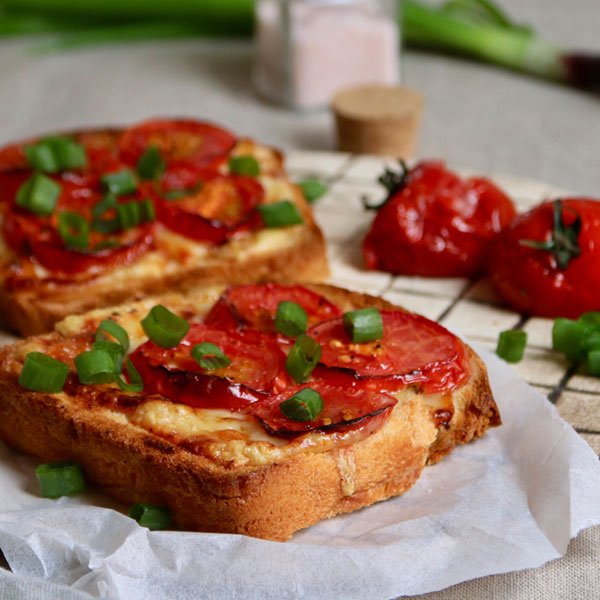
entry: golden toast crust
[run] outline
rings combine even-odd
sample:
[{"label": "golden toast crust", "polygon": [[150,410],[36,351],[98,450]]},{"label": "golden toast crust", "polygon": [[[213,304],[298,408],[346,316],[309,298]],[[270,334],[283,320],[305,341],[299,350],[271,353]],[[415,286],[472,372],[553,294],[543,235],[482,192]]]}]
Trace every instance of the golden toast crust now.
[{"label": "golden toast crust", "polygon": [[[427,463],[439,460],[454,448],[484,434],[489,427],[501,424],[499,414],[491,393],[484,365],[471,349],[467,349],[471,370],[469,380],[450,394],[455,413],[447,427],[436,425],[424,397],[415,393],[400,402],[380,429],[353,439],[336,439],[327,434],[320,434],[326,441],[260,464],[235,464],[206,454],[190,451],[180,444],[128,423],[119,421],[104,407],[87,403],[84,397],[29,392],[18,385],[16,366],[25,346],[32,340],[25,340],[0,350],[0,437],[15,448],[37,456],[45,461],[71,459],[80,463],[88,476],[111,495],[126,503],[147,502],[170,507],[182,528],[204,531],[239,533],[276,540],[287,540],[293,533],[326,518],[357,509],[402,493],[412,486]],[[382,308],[397,308],[381,299],[324,285],[308,285],[346,310],[370,305]],[[118,321],[120,314],[133,310],[135,305],[105,311]],[[196,288],[188,293],[190,300],[195,303],[205,292]],[[103,311],[97,311],[96,320],[104,318]]]}]

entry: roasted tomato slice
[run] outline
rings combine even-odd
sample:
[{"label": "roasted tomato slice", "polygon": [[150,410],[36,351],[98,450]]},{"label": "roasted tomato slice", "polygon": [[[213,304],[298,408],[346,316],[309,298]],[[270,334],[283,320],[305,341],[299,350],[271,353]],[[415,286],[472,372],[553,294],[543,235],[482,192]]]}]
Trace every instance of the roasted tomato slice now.
[{"label": "roasted tomato slice", "polygon": [[[439,325],[419,315],[397,311],[381,311],[384,332],[381,340],[367,343],[352,343],[345,329],[341,317],[326,321],[311,328],[308,333],[321,344],[322,351],[321,362],[325,366],[352,372],[359,378],[383,378],[378,381],[388,389],[414,383],[422,384],[424,391],[431,392],[452,389],[465,379],[467,372],[463,346],[460,340]],[[318,375],[328,379],[326,371]],[[335,377],[335,370],[330,376]]]},{"label": "roasted tomato slice", "polygon": [[576,318],[585,312],[600,310],[600,201],[589,198],[566,198],[559,201],[546,202],[519,216],[498,237],[490,253],[489,268],[490,278],[501,295],[516,311],[546,317],[563,317]]},{"label": "roasted tomato slice", "polygon": [[218,244],[225,242],[231,235],[245,229],[253,229],[260,226],[261,221],[255,209],[264,196],[264,191],[260,183],[254,178],[239,176],[223,176],[214,177],[202,183],[200,189],[176,200],[157,199],[156,204],[158,220],[169,229],[191,239]]},{"label": "roasted tomato slice", "polygon": [[225,292],[207,315],[205,319],[205,323],[222,328],[250,327],[261,331],[270,332],[275,332],[275,316],[278,305],[283,301],[289,301],[297,303],[306,311],[310,325],[339,316],[343,313],[339,308],[324,297],[302,286],[297,285],[293,286],[278,284],[252,284],[232,287]]},{"label": "roasted tomato slice", "polygon": [[[173,401],[204,408],[223,408],[238,410],[274,391],[278,391],[287,385],[284,363],[285,357],[272,336],[255,331],[224,331],[196,323],[190,330],[182,342],[173,349],[160,348],[150,341],[141,346],[131,357],[143,378],[146,393],[157,393]],[[207,372],[191,356],[193,346],[203,342],[209,342],[218,346],[231,361],[230,366]]]},{"label": "roasted tomato slice", "polygon": [[424,162],[411,169],[378,212],[363,244],[364,257],[367,268],[387,271],[392,273],[433,277],[468,277],[478,274],[484,267],[491,241],[501,229],[510,223],[516,213],[511,200],[491,181],[481,178],[462,179],[439,162]]},{"label": "roasted tomato slice", "polygon": [[20,144],[11,144],[11,145],[0,148],[0,172],[7,170],[22,169],[27,167],[27,163],[25,155],[23,151],[23,146]]},{"label": "roasted tomato slice", "polygon": [[[61,174],[63,178],[79,184],[96,185],[100,176],[109,170],[115,170],[124,165],[119,161],[117,149],[118,135],[113,131],[97,131],[91,130],[72,135],[67,132],[59,135],[73,139],[85,148],[87,159],[86,167],[70,171],[66,171]],[[40,139],[34,139],[0,148],[0,172],[14,170],[25,170],[30,174],[29,166],[23,148],[28,145],[36,143]]]},{"label": "roasted tomato slice", "polygon": [[91,246],[97,250],[83,251],[66,249],[62,242],[53,235],[47,241],[35,239],[30,242],[32,254],[41,265],[51,271],[74,275],[80,273],[94,274],[102,271],[110,267],[129,264],[144,254],[153,246],[154,238],[154,228],[151,224],[121,233],[115,246],[103,247],[101,241]]},{"label": "roasted tomato slice", "polygon": [[[14,204],[14,194],[5,208],[2,230],[7,244],[18,254],[22,256],[33,255],[39,264],[53,272],[72,275],[82,273],[92,274],[117,265],[128,264],[149,250],[154,243],[154,224],[148,224],[112,234],[104,234],[90,230],[89,249],[80,251],[66,248],[56,229],[59,215],[61,211],[74,211],[90,220],[92,207],[102,198],[98,190],[86,185],[55,177],[62,189],[55,213],[49,217],[38,217]],[[130,199],[124,196],[123,201]]]},{"label": "roasted tomato slice", "polygon": [[[333,386],[322,382],[313,382],[305,385],[289,387],[279,394],[263,399],[249,407],[248,411],[259,419],[268,432],[277,435],[284,435],[297,434],[315,430],[326,430],[345,427],[378,415],[391,409],[397,402],[396,398],[385,392],[374,391],[366,389],[356,389]],[[290,419],[280,410],[280,404],[307,386],[321,394],[324,407],[322,412],[313,420],[301,422]]]},{"label": "roasted tomato slice", "polygon": [[127,129],[123,134],[120,141],[120,151],[122,159],[131,165],[135,165],[142,154],[150,146],[158,147],[164,160],[169,164],[174,161],[181,165],[186,164],[195,167],[205,167],[217,161],[230,152],[236,143],[236,138],[228,131],[212,124],[193,120],[155,120],[146,122]]},{"label": "roasted tomato slice", "polygon": [[31,176],[31,172],[24,170],[12,170],[2,171],[0,167],[0,203],[7,203],[12,204],[14,200],[19,187]]}]

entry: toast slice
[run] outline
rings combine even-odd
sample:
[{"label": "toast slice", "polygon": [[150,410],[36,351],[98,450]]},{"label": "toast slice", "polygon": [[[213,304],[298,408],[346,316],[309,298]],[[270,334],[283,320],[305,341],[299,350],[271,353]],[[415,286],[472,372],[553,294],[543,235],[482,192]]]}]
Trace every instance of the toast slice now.
[{"label": "toast slice", "polygon": [[[69,358],[92,343],[98,322],[109,317],[127,330],[132,348],[139,352],[147,341],[139,322],[157,302],[193,323],[204,319],[226,289],[222,284],[196,288],[184,295],[172,294],[67,318],[52,333],[20,341],[0,350],[0,437],[15,448],[46,461],[70,459],[81,464],[87,477],[114,497],[126,503],[144,502],[169,507],[179,527],[201,531],[235,533],[275,540],[288,540],[295,532],[328,517],[350,512],[405,492],[415,483],[426,464],[438,462],[457,445],[468,443],[501,422],[489,385],[484,364],[470,348],[458,342],[464,361],[458,385],[437,392],[426,391],[422,384],[407,384],[393,392],[394,405],[332,427],[319,427],[281,437],[253,414],[238,410],[200,408],[146,390],[140,395],[124,393],[112,384],[84,386],[71,373],[61,394],[30,392],[19,385],[18,378],[25,356],[32,351],[48,352],[73,366]],[[411,315],[381,299],[315,283],[304,287],[344,311],[368,307]],[[352,403],[356,396],[351,389],[337,386],[338,401]],[[259,350],[267,357],[267,345]]]},{"label": "toast slice", "polygon": [[[12,145],[0,150],[0,314],[8,327],[24,335],[32,335],[52,330],[53,324],[67,316],[173,290],[184,291],[201,282],[227,281],[233,283],[260,281],[323,281],[329,274],[324,239],[299,188],[290,181],[285,172],[282,153],[249,139],[237,139],[225,131],[232,141],[209,167],[181,166],[179,161],[166,158],[167,171],[154,184],[161,202],[170,193],[182,191],[174,188],[179,180],[199,181],[188,194],[200,194],[197,203],[214,203],[216,198],[203,198],[200,186],[206,177],[231,175],[230,158],[239,157],[255,159],[260,172],[256,177],[244,175],[241,179],[258,181],[264,192],[259,204],[271,204],[286,200],[292,203],[301,215],[302,223],[283,226],[268,227],[250,210],[255,225],[232,232],[218,242],[193,238],[169,227],[158,212],[151,226],[151,237],[143,250],[112,263],[108,260],[79,270],[72,266],[77,261],[86,260],[85,251],[67,250],[59,239],[49,249],[34,251],[39,239],[30,233],[14,236],[16,210],[19,227],[26,229],[34,222],[47,226],[42,235],[56,235],[56,214],[65,208],[77,211],[61,195],[53,216],[41,217],[15,206],[16,188],[34,172],[27,163],[23,149],[35,140]],[[135,163],[124,154],[123,143],[139,130],[156,122],[127,128],[70,132],[67,136],[83,146],[87,152],[89,173],[76,170],[46,175],[62,186],[64,196],[73,185],[79,195],[96,195],[99,203],[103,193],[101,176],[122,167],[135,171]],[[199,122],[178,120],[167,122],[190,127],[210,126]],[[96,234],[102,243],[115,243],[109,235]],[[172,206],[182,202],[176,199],[167,201]],[[50,261],[50,250],[59,257]],[[93,224],[92,216],[84,214]],[[97,253],[112,252],[110,248]]]}]

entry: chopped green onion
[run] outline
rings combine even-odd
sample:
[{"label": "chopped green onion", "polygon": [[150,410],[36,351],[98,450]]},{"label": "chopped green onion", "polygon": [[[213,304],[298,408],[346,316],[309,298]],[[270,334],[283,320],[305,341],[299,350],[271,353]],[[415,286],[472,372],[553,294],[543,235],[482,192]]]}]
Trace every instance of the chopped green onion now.
[{"label": "chopped green onion", "polygon": [[124,353],[122,346],[118,343],[105,340],[99,340],[94,343],[92,350],[97,350],[109,353],[113,360],[115,374],[119,373],[122,369]]},{"label": "chopped green onion", "polygon": [[87,163],[87,157],[85,149],[83,146],[68,138],[54,138],[52,142],[59,166],[61,171],[84,168]]},{"label": "chopped green onion", "polygon": [[593,351],[600,350],[600,326],[593,327],[587,328],[584,332],[581,342],[581,347],[585,352],[589,352]]},{"label": "chopped green onion", "polygon": [[127,382],[120,376],[116,378],[117,383],[122,391],[137,393],[143,392],[144,386],[143,381],[139,372],[131,360],[128,357],[125,362],[126,371],[129,379],[129,383]]},{"label": "chopped green onion", "polygon": [[344,326],[353,343],[359,343],[368,342],[380,339],[383,335],[383,322],[380,312],[375,308],[371,307],[348,312],[343,315],[343,320]]},{"label": "chopped green onion", "polygon": [[116,209],[117,219],[120,227],[124,230],[135,227],[143,223],[153,221],[155,218],[154,206],[151,200],[145,198],[144,200],[127,202],[117,205]]},{"label": "chopped green onion", "polygon": [[115,248],[121,246],[120,242],[115,239],[107,239],[99,242],[92,247],[91,250],[93,253],[100,252],[107,249]]},{"label": "chopped green onion", "polygon": [[137,184],[134,173],[128,169],[123,169],[116,172],[106,174],[101,177],[101,181],[107,191],[117,195],[127,195],[135,192],[137,188]]},{"label": "chopped green onion", "polygon": [[296,382],[301,383],[306,381],[321,358],[321,345],[308,335],[301,334],[296,340],[286,359],[286,370]]},{"label": "chopped green onion", "polygon": [[84,147],[69,138],[63,137],[50,137],[33,144],[26,146],[24,150],[28,163],[31,168],[39,171],[51,173],[84,167],[87,163],[87,157]]},{"label": "chopped green onion", "polygon": [[580,362],[585,356],[585,352],[582,346],[583,337],[587,327],[585,323],[564,318],[560,318],[555,320],[552,331],[552,348],[557,351],[565,354],[571,362]]},{"label": "chopped green onion", "polygon": [[223,352],[219,346],[209,342],[204,342],[199,344],[194,345],[192,349],[191,354],[195,361],[205,370],[210,371],[226,367],[230,365],[231,361]]},{"label": "chopped green onion", "polygon": [[109,350],[105,347],[82,352],[74,360],[79,379],[82,384],[102,384],[114,382],[119,369],[117,367],[115,353]]},{"label": "chopped green onion", "polygon": [[586,368],[586,372],[591,375],[596,376],[600,376],[600,350],[593,350],[587,354]]},{"label": "chopped green onion", "polygon": [[36,476],[40,486],[41,495],[46,498],[57,498],[62,496],[85,492],[86,485],[81,467],[77,463],[69,461],[61,461],[52,463],[44,464],[39,465],[36,469]]},{"label": "chopped green onion", "polygon": [[40,142],[35,144],[25,146],[24,151],[28,164],[32,169],[43,172],[50,173],[55,173],[60,170],[57,158],[50,144],[44,142]]},{"label": "chopped green onion", "polygon": [[69,211],[63,211],[58,216],[58,221],[57,230],[66,247],[70,249],[86,249],[89,245],[89,224],[83,216],[77,213]]},{"label": "chopped green onion", "polygon": [[136,168],[139,177],[144,180],[158,180],[165,170],[166,164],[162,158],[158,147],[154,146],[149,146],[141,156],[137,163]]},{"label": "chopped green onion", "polygon": [[187,333],[190,327],[186,320],[173,313],[162,305],[156,305],[151,309],[149,313],[141,322],[142,327],[149,339],[159,346],[165,348],[171,348],[177,346]]},{"label": "chopped green onion", "polygon": [[584,313],[578,318],[585,323],[596,327],[600,327],[600,311],[592,311],[590,312]]},{"label": "chopped green onion", "polygon": [[96,342],[100,341],[104,341],[107,339],[106,334],[112,336],[121,346],[125,354],[128,352],[130,344],[129,337],[127,331],[117,323],[114,321],[106,318],[99,323],[96,333]]},{"label": "chopped green onion", "polygon": [[34,174],[19,187],[16,196],[16,204],[40,216],[50,216],[54,210],[61,192],[61,186],[46,176],[39,174]]},{"label": "chopped green onion", "polygon": [[277,308],[275,320],[275,325],[278,332],[289,337],[295,337],[306,332],[308,321],[307,315],[303,308],[298,304],[290,301],[281,301]]},{"label": "chopped green onion", "polygon": [[553,342],[553,349],[565,354],[568,360],[575,365],[583,365],[585,372],[591,375],[600,376],[600,312],[596,311],[582,314],[577,321],[563,318],[559,318],[555,320],[552,332]]},{"label": "chopped green onion", "polygon": [[501,332],[498,339],[496,354],[507,362],[512,363],[516,363],[522,360],[527,340],[527,333],[520,330],[507,330]]},{"label": "chopped green onion", "polygon": [[172,518],[171,512],[168,508],[145,504],[139,503],[131,507],[129,511],[129,516],[138,522],[141,526],[146,527],[151,530],[162,530],[167,528],[171,522]]},{"label": "chopped green onion", "polygon": [[312,203],[327,193],[328,188],[325,184],[320,181],[316,179],[305,179],[298,183],[307,202]]},{"label": "chopped green onion", "polygon": [[92,218],[91,227],[92,229],[101,233],[113,233],[120,229],[119,221],[116,215],[108,218],[104,218],[104,215],[111,210],[115,210],[118,204],[116,196],[110,193],[107,193],[102,200],[93,206],[92,211]]},{"label": "chopped green onion", "polygon": [[179,200],[187,197],[191,195],[197,191],[197,188],[190,188],[188,189],[182,188],[180,189],[176,189],[170,190],[164,193],[163,196],[166,200]]},{"label": "chopped green onion", "polygon": [[105,213],[111,209],[115,209],[118,203],[117,198],[114,194],[110,193],[106,193],[101,201],[95,204],[92,208],[92,217],[97,218],[102,217]]},{"label": "chopped green onion", "polygon": [[49,356],[39,352],[31,352],[26,355],[22,369],[18,381],[20,386],[26,389],[33,391],[51,393],[57,393],[62,391],[69,372],[68,366],[62,362]]},{"label": "chopped green onion", "polygon": [[288,200],[284,200],[274,203],[264,204],[257,206],[266,227],[271,228],[289,226],[303,223],[303,218],[295,204]]},{"label": "chopped green onion", "polygon": [[228,162],[230,173],[255,177],[260,174],[260,166],[257,160],[253,156],[247,155],[231,156]]},{"label": "chopped green onion", "polygon": [[301,390],[290,398],[282,402],[279,406],[281,412],[288,418],[295,421],[305,422],[313,420],[322,412],[324,405],[321,395],[313,389],[308,387]]}]

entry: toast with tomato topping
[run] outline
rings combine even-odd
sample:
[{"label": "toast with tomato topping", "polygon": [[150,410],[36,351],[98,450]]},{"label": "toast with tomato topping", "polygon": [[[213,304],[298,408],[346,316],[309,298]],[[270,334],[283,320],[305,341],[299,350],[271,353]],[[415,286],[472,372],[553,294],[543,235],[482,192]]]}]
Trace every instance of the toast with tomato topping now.
[{"label": "toast with tomato topping", "polygon": [[201,282],[222,281],[237,283],[260,281],[322,281],[328,274],[324,239],[299,188],[286,177],[282,153],[248,139],[240,139],[217,125],[191,120],[154,120],[122,129],[84,131],[40,138],[0,148],[0,310],[7,325],[25,336],[51,330],[54,323],[69,315],[173,290],[184,290]]},{"label": "toast with tomato topping", "polygon": [[[235,533],[284,541],[297,531],[323,520],[404,493],[414,484],[425,466],[440,460],[456,446],[470,442],[501,422],[483,363],[474,351],[438,324],[377,298],[325,285],[254,284],[237,286],[213,285],[73,316],[57,324],[53,333],[22,340],[0,351],[0,435],[9,445],[47,461],[72,460],[81,464],[87,478],[124,503],[142,502],[169,508],[180,527],[200,531]],[[124,351],[114,381],[88,385],[90,366],[80,357],[103,351],[107,341]],[[60,392],[39,392],[44,373],[29,373],[36,352],[45,355],[66,371]],[[374,318],[365,328],[365,313]]]}]

